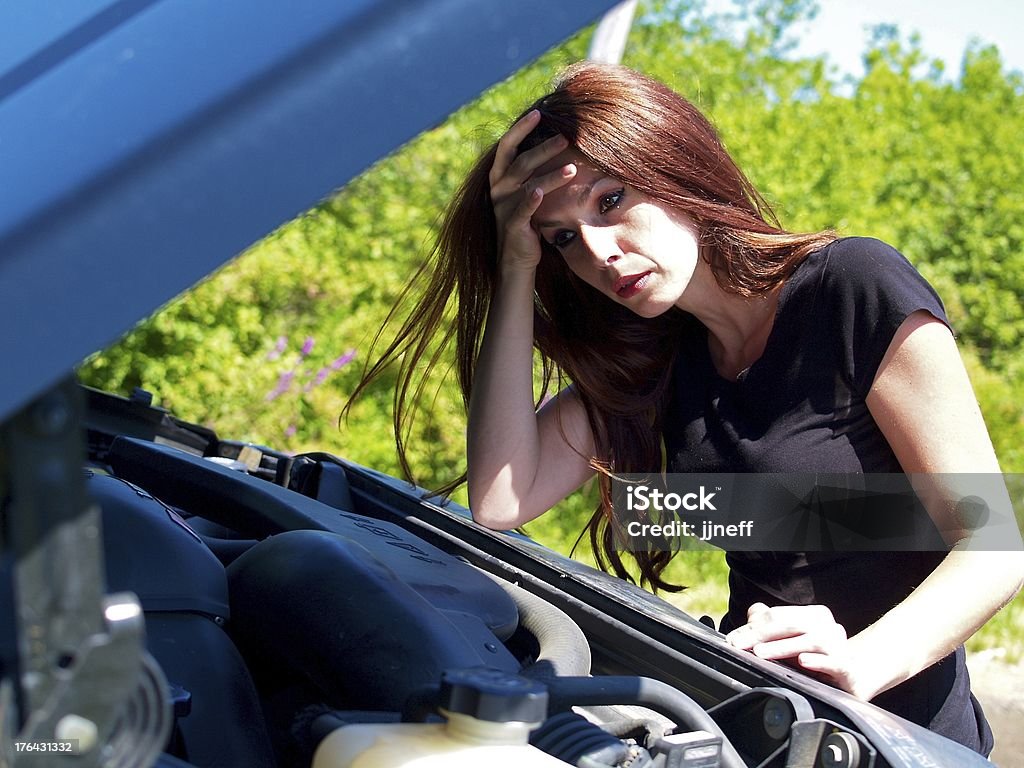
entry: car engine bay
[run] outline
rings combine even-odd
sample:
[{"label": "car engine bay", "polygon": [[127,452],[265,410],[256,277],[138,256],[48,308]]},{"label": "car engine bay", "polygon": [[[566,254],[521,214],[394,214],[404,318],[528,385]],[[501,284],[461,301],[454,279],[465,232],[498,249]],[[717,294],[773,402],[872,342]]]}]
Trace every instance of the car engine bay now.
[{"label": "car engine bay", "polygon": [[[888,733],[883,749],[863,732],[875,707],[849,708],[828,699],[839,694],[782,666],[736,656],[719,634],[640,589],[575,563],[518,535],[489,531],[471,522],[468,511],[387,476],[326,454],[287,455],[268,448],[219,439],[204,428],[178,421],[141,391],[126,399],[84,388],[88,454],[83,475],[85,495],[100,509],[106,588],[111,595],[135,594],[145,618],[146,669],[167,682],[150,685],[148,704],[134,703],[119,731],[162,741],[159,766],[339,766],[375,745],[409,743],[439,757],[459,739],[459,751],[497,747],[473,728],[512,728],[499,764],[529,764],[535,758],[591,768],[699,766],[806,768],[893,765],[892,755],[929,757],[919,746],[920,734],[877,719],[874,735]],[[62,664],[73,672],[78,661],[72,653]],[[162,713],[154,691],[170,702]]]}]

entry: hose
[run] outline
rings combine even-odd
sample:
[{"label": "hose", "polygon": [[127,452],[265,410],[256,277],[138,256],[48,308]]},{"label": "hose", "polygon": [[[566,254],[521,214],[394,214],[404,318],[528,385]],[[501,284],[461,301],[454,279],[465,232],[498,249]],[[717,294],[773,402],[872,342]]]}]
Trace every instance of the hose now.
[{"label": "hose", "polygon": [[687,695],[667,684],[651,678],[624,676],[608,676],[604,677],[561,677],[544,680],[549,692],[549,707],[551,711],[567,710],[574,706],[595,706],[621,704],[637,704],[646,706],[673,718],[680,726],[690,730],[703,730],[720,737],[722,741],[722,768],[747,768],[745,763],[717,724],[699,704]]},{"label": "hose", "polygon": [[629,755],[629,747],[618,738],[573,712],[561,712],[550,717],[538,728],[531,733],[529,740],[533,746],[571,765],[577,765],[584,754],[597,764],[618,765],[624,762]]},{"label": "hose", "polygon": [[591,655],[589,643],[579,626],[565,613],[542,598],[484,571],[480,571],[490,578],[510,596],[517,606],[520,626],[536,638],[541,649],[536,660],[522,669],[518,674],[545,682],[549,692],[549,711],[569,710],[574,706],[593,706],[631,704],[644,705],[670,717],[686,729],[706,731],[722,739],[722,768],[747,768],[745,763],[717,724],[696,701],[666,683],[651,678],[623,676],[590,677]]},{"label": "hose", "polygon": [[576,623],[565,613],[544,599],[533,594],[524,589],[481,570],[510,596],[515,603],[519,613],[519,625],[537,639],[540,649],[537,659],[518,672],[522,676],[543,681],[559,676],[585,676],[590,673],[591,661],[591,650],[585,635]]}]

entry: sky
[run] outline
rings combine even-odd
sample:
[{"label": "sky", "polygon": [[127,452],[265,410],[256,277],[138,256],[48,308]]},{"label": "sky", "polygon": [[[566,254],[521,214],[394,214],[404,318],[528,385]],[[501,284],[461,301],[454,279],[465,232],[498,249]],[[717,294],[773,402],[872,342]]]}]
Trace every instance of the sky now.
[{"label": "sky", "polygon": [[[863,75],[862,57],[868,37],[865,27],[881,23],[896,23],[904,40],[914,30],[920,33],[922,50],[931,58],[941,58],[946,64],[945,72],[952,78],[958,76],[963,53],[972,37],[998,46],[1005,69],[1024,71],[1024,0],[818,0],[820,10],[813,21],[793,26],[799,40],[796,55],[816,55],[825,53],[841,74]],[[731,8],[731,0],[708,0],[707,7],[712,10]]]}]

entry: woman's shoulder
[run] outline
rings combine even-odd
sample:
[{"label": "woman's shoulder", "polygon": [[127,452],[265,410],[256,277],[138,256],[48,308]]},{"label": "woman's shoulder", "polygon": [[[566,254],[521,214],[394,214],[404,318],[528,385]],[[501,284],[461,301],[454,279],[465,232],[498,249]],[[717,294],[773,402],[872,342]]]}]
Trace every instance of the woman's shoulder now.
[{"label": "woman's shoulder", "polygon": [[844,370],[858,392],[866,393],[897,330],[908,316],[918,310],[925,310],[948,325],[942,301],[933,288],[904,255],[887,243],[871,237],[848,237],[838,239],[808,257],[804,284],[814,287],[805,294],[811,301],[802,305],[809,310],[804,314],[816,327],[832,333],[839,347],[844,350]]},{"label": "woman's shoulder", "polygon": [[872,271],[892,264],[909,265],[908,259],[898,250],[888,243],[872,237],[860,236],[849,236],[838,238],[809,255],[801,267],[807,267],[809,271],[846,274],[859,271]]},{"label": "woman's shoulder", "polygon": [[887,243],[871,237],[846,237],[838,239],[809,255],[792,276],[786,301],[803,308],[804,317],[818,316],[823,324],[839,322],[845,330],[867,333],[878,324],[886,325],[898,324],[915,309],[925,309],[946,323],[945,312],[941,300],[933,288],[904,255]]},{"label": "woman's shoulder", "polygon": [[894,289],[902,293],[908,283],[927,285],[915,267],[900,251],[884,241],[870,237],[856,236],[838,238],[822,248],[810,254],[800,266],[797,275],[802,283],[813,288],[814,293],[820,295],[822,291],[835,298],[843,298],[855,302]]},{"label": "woman's shoulder", "polygon": [[822,250],[829,250],[829,259],[846,272],[857,269],[872,269],[894,264],[909,265],[909,261],[898,249],[883,241],[872,237],[858,236],[838,238]]}]

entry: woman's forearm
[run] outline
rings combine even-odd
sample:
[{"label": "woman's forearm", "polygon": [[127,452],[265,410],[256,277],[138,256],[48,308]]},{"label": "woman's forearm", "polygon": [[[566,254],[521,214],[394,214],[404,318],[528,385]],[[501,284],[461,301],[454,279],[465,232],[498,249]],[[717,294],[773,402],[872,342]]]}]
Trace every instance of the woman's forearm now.
[{"label": "woman's forearm", "polygon": [[859,671],[857,695],[867,699],[902,682],[943,658],[964,642],[1019,592],[1024,578],[1024,553],[1017,551],[990,552],[982,551],[963,551],[955,547],[914,592],[872,625],[849,639],[850,650]]},{"label": "woman's forearm", "polygon": [[533,515],[522,506],[536,475],[539,452],[538,430],[533,397],[533,270],[513,268],[503,275],[490,309],[475,372],[470,404],[467,441],[468,489],[474,518],[486,526],[504,529],[514,527]]},{"label": "woman's forearm", "polygon": [[496,529],[509,529],[533,519],[567,496],[595,473],[591,462],[595,452],[593,436],[581,401],[571,389],[563,390],[535,412],[533,385],[533,271],[509,270],[504,274],[491,307],[476,369],[470,404],[468,437],[468,487],[474,520]]}]

